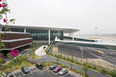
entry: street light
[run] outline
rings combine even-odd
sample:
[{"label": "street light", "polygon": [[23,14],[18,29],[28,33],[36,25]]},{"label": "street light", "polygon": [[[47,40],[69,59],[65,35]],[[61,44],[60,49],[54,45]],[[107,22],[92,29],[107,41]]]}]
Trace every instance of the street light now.
[{"label": "street light", "polygon": [[95,28],[95,35],[97,35],[97,29],[99,28]]},{"label": "street light", "polygon": [[82,53],[82,68],[83,66],[83,50],[81,46],[80,49]]}]

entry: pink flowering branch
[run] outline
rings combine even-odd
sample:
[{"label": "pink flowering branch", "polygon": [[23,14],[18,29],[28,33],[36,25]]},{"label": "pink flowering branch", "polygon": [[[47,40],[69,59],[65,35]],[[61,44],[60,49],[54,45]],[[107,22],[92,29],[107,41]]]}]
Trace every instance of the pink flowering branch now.
[{"label": "pink flowering branch", "polygon": [[3,55],[0,56],[3,58],[5,58],[5,56]]},{"label": "pink flowering branch", "polygon": [[10,52],[13,57],[19,56],[18,55],[19,50],[13,50]]}]

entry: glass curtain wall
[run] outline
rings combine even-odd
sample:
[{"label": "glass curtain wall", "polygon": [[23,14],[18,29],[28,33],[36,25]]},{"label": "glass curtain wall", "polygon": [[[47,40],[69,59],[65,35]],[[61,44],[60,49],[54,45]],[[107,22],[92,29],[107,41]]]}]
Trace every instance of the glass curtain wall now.
[{"label": "glass curtain wall", "polygon": [[[39,30],[35,29],[26,29],[26,32],[31,34],[29,35],[34,39],[32,40],[44,41],[48,41],[48,34],[49,36],[48,30],[41,30],[37,29]],[[63,31],[59,31],[51,30],[50,33],[50,38],[52,42],[54,40],[56,36],[60,39],[63,40]],[[20,28],[10,28],[12,32],[24,32],[24,29]],[[4,31],[5,28],[1,29]]]},{"label": "glass curtain wall", "polygon": [[50,35],[51,33],[51,40],[52,40],[56,39],[54,38],[57,37],[61,40],[63,40],[63,32],[61,31],[51,31]]},{"label": "glass curtain wall", "polygon": [[48,40],[48,31],[46,30],[38,30],[29,29],[25,30],[29,33],[30,33],[30,35],[33,39],[34,40],[44,40],[42,41]]}]

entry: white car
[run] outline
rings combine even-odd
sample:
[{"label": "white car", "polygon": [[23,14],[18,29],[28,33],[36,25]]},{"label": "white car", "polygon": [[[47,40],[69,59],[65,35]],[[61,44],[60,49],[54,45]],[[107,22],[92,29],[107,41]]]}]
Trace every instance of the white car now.
[{"label": "white car", "polygon": [[58,72],[58,75],[62,75],[60,76],[67,74],[68,73],[68,69],[63,68],[63,69]]}]

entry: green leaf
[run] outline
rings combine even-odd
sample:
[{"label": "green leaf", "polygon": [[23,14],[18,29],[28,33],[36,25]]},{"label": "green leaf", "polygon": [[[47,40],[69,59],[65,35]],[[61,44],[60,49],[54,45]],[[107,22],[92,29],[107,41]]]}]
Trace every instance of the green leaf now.
[{"label": "green leaf", "polygon": [[15,24],[15,22],[12,23]]},{"label": "green leaf", "polygon": [[17,21],[15,19],[10,19],[9,22]]},{"label": "green leaf", "polygon": [[11,10],[7,8],[3,8],[0,12],[0,14],[5,14],[5,13],[10,11]]},{"label": "green leaf", "polygon": [[0,15],[0,19],[4,18],[2,17],[4,16]]},{"label": "green leaf", "polygon": [[5,2],[3,3],[1,4],[3,5],[7,5],[5,6],[9,5]]}]

